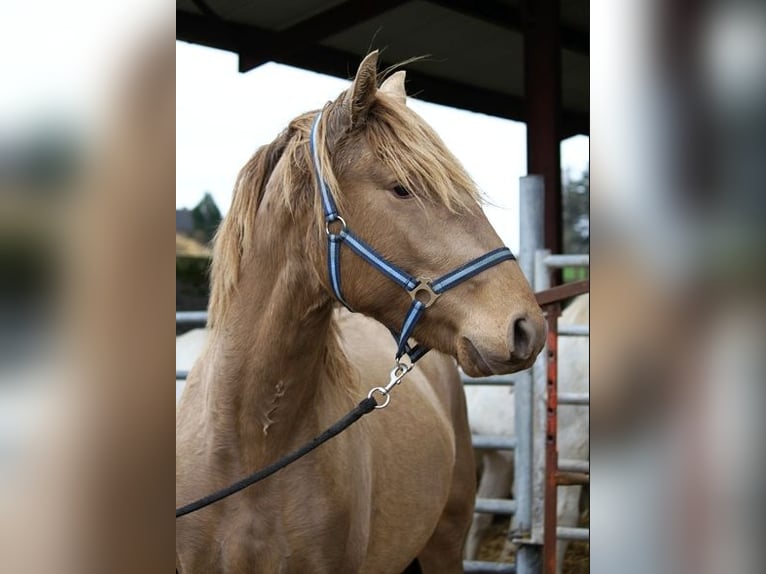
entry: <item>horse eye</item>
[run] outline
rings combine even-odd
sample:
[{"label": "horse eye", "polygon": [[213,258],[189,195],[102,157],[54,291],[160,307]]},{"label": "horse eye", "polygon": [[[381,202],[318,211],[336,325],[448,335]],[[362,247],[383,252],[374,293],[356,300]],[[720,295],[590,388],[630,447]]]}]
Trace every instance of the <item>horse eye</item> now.
[{"label": "horse eye", "polygon": [[396,185],[392,190],[397,197],[404,198],[410,197],[410,193],[407,189],[400,185]]}]

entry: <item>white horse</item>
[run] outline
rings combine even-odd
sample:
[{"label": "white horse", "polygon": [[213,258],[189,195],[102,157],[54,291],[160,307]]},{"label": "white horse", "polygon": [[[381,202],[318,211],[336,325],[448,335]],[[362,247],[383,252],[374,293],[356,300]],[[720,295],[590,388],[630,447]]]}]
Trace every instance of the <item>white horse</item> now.
[{"label": "white horse", "polygon": [[[196,328],[176,337],[176,370],[188,372],[192,367],[204,348],[207,341],[208,333],[206,328]],[[185,386],[185,380],[176,380],[176,402],[177,404]]]},{"label": "white horse", "polygon": [[[465,386],[469,416],[469,423],[473,434],[484,434],[515,437],[515,415],[513,387],[499,386],[472,386]],[[558,342],[558,372],[560,392],[586,393],[589,387],[589,338],[581,336],[560,336]],[[566,459],[587,460],[589,456],[589,408],[582,406],[560,405],[558,412],[558,440],[559,458]],[[479,451],[483,468],[477,496],[483,498],[504,498],[509,495],[513,481],[513,451]],[[558,492],[557,516],[559,526],[577,526],[579,518],[579,503],[582,486],[560,486]],[[466,541],[465,558],[470,560],[475,559],[492,518],[490,514],[476,513]],[[578,296],[564,311],[559,320],[559,325],[587,325],[589,320],[589,294]],[[567,541],[558,541],[557,572],[561,572]],[[505,552],[510,552],[507,544]]]}]

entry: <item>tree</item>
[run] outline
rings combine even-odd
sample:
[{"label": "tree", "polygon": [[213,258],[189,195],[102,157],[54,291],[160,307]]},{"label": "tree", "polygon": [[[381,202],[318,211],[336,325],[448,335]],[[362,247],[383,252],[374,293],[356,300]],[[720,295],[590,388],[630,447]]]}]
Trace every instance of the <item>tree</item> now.
[{"label": "tree", "polygon": [[193,229],[193,237],[203,243],[209,243],[212,239],[221,221],[222,217],[220,212],[212,196],[209,192],[206,191],[202,199],[192,211]]},{"label": "tree", "polygon": [[563,241],[565,253],[580,254],[589,253],[589,210],[590,206],[589,197],[589,166],[578,178],[571,179],[565,176],[563,191]]}]

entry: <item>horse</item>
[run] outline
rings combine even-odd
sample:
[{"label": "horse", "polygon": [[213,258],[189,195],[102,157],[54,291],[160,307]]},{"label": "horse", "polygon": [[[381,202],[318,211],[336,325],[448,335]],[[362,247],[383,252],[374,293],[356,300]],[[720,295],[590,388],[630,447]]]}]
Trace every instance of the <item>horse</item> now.
[{"label": "horse", "polygon": [[[472,433],[515,437],[513,389],[508,387],[473,386],[466,388],[466,394],[470,425]],[[589,387],[589,341],[587,337],[575,336],[560,336],[558,342],[558,389],[563,392],[586,393]],[[589,409],[581,406],[559,405],[558,426],[558,448],[561,458],[587,460],[589,455]],[[483,463],[477,496],[485,498],[503,498],[509,495],[513,481],[513,452],[483,450],[476,453]],[[577,527],[580,515],[579,505],[582,487],[578,485],[559,486],[557,500],[557,523],[562,526]],[[470,560],[476,558],[493,516],[485,513],[475,513],[466,541],[465,558]],[[559,317],[559,325],[587,325],[589,321],[589,294],[576,296]],[[557,545],[557,572],[561,574],[568,541],[560,540]],[[504,556],[514,551],[509,543],[503,551]]]},{"label": "horse", "polygon": [[[544,344],[545,320],[526,279],[483,214],[477,187],[430,126],[406,106],[405,71],[393,72],[378,86],[377,51],[366,55],[348,89],[321,109],[297,116],[273,142],[258,149],[238,175],[230,210],[218,230],[213,250],[207,343],[191,370],[177,409],[176,503],[185,504],[277,460],[319,434],[387,378],[392,365],[408,364],[399,351],[413,342],[430,349],[396,389],[390,405],[367,416],[329,442],[269,478],[215,504],[177,520],[176,561],[179,574],[230,572],[398,573],[414,566],[426,574],[462,572],[462,547],[474,508],[475,472],[464,395],[455,362],[474,377],[529,368]],[[452,270],[461,274],[490,253],[500,253],[501,259],[442,294],[432,278]],[[331,245],[350,230],[356,233],[355,249],[362,245],[381,255],[375,266],[347,247]],[[379,269],[382,260],[417,279],[407,290]],[[330,218],[325,210],[331,196],[337,212]]]}]

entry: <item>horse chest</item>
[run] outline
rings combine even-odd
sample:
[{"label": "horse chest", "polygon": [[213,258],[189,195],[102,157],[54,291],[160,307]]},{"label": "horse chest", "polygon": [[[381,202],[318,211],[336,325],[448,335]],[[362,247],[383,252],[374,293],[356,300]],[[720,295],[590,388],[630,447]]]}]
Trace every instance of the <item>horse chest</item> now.
[{"label": "horse chest", "polygon": [[[302,472],[294,472],[292,476],[275,477],[274,482],[256,493],[249,493],[247,503],[236,508],[236,519],[220,526],[219,540],[223,541],[221,561],[224,572],[250,572],[255,564],[259,572],[357,572],[364,557],[364,529],[353,523],[352,515],[354,510],[351,503],[346,497],[338,496],[336,490],[319,480],[307,481]],[[304,465],[308,468],[297,469],[309,474],[313,465]]]}]

